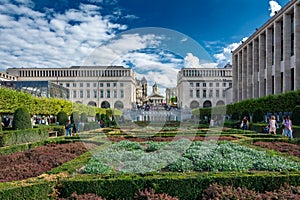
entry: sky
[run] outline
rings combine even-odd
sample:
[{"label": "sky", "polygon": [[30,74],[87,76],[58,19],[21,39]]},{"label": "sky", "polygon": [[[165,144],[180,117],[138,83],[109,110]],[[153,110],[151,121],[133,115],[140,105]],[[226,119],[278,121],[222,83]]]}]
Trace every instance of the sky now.
[{"label": "sky", "polygon": [[184,67],[224,67],[227,63],[231,63],[231,53],[241,42],[252,34],[256,28],[260,28],[275,12],[287,4],[289,0],[184,0],[58,0],[0,0],[0,71],[4,71],[8,68],[15,67],[65,67],[90,65],[103,66],[120,65],[134,69],[136,77],[140,79],[145,76],[150,86],[156,82],[160,89],[160,93],[164,94],[164,88],[176,86],[178,71]]}]

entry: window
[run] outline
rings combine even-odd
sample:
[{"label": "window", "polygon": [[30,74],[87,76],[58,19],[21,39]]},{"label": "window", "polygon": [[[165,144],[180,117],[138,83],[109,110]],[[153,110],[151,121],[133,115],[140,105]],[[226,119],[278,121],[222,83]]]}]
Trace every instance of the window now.
[{"label": "window", "polygon": [[77,98],[77,94],[76,90],[73,90],[73,98]]},{"label": "window", "polygon": [[114,89],[115,88],[117,87],[117,83],[115,81],[113,84]]},{"label": "window", "polygon": [[219,87],[219,83],[216,83],[216,87]]},{"label": "window", "polygon": [[66,83],[66,87],[70,87],[70,83]]},{"label": "window", "polygon": [[86,93],[88,99],[89,97],[90,99],[90,90],[87,90],[87,95]]},{"label": "window", "polygon": [[63,83],[58,84],[61,86],[63,86]]},{"label": "window", "polygon": [[196,97],[199,98],[200,98],[200,90],[198,88],[196,91]]},{"label": "window", "polygon": [[86,83],[86,86],[89,87],[90,87],[90,83]]},{"label": "window", "polygon": [[110,95],[110,91],[111,90],[107,89],[106,98],[110,98],[111,94]]},{"label": "window", "polygon": [[80,83],[80,87],[83,87],[83,83]]},{"label": "window", "polygon": [[77,86],[76,83],[71,84],[74,86],[72,87],[76,87]]},{"label": "window", "polygon": [[80,90],[80,98],[83,98],[83,90]]},{"label": "window", "polygon": [[97,90],[93,90],[93,97],[96,98],[97,98]]},{"label": "window", "polygon": [[229,87],[232,87],[232,83],[229,83]]},{"label": "window", "polygon": [[198,83],[200,82],[196,83],[196,87],[200,87],[200,83]]},{"label": "window", "polygon": [[209,90],[209,98],[212,98],[213,96],[213,90],[211,90],[213,89]]},{"label": "window", "polygon": [[203,87],[206,87],[206,83],[203,83]]},{"label": "window", "polygon": [[190,83],[190,87],[193,87],[193,83]]},{"label": "window", "polygon": [[103,87],[103,83],[99,83],[99,87]]},{"label": "window", "polygon": [[97,83],[93,83],[93,86],[94,88],[97,87]]},{"label": "window", "polygon": [[110,87],[110,83],[105,84],[108,86],[106,87]]},{"label": "window", "polygon": [[223,87],[226,87],[226,82],[224,82],[223,85]]},{"label": "window", "polygon": [[216,90],[216,96],[217,98],[221,96],[220,95],[219,90]]},{"label": "window", "polygon": [[209,83],[209,87],[213,87],[213,83]]},{"label": "window", "polygon": [[114,98],[117,98],[117,90],[114,90]]},{"label": "window", "polygon": [[124,83],[120,83],[120,87],[124,87]]},{"label": "window", "polygon": [[189,94],[190,98],[193,98],[193,90],[190,90],[190,96]]},{"label": "window", "polygon": [[124,98],[124,91],[122,90],[120,90],[120,97],[123,98]]},{"label": "window", "polygon": [[203,98],[206,98],[206,90],[203,90]]},{"label": "window", "polygon": [[224,95],[226,94],[225,90],[223,90],[222,95],[223,98],[227,97]]},{"label": "window", "polygon": [[100,98],[104,98],[104,91],[102,90],[100,90]]}]

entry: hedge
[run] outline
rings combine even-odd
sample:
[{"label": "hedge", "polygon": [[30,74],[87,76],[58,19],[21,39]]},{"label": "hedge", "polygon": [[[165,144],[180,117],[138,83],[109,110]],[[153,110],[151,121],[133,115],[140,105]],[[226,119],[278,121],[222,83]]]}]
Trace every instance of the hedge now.
[{"label": "hedge", "polygon": [[56,181],[38,180],[39,184],[24,184],[17,186],[8,188],[6,183],[0,183],[0,199],[49,199],[49,195],[54,189],[58,191],[59,197],[67,198],[75,191],[79,194],[93,193],[108,199],[133,199],[134,194],[140,189],[149,188],[154,188],[157,193],[166,193],[184,200],[201,199],[202,193],[210,184],[215,183],[223,185],[231,185],[234,187],[245,187],[249,189],[253,189],[259,192],[270,191],[277,189],[285,183],[296,186],[300,186],[300,174],[296,172],[268,172],[248,173],[233,172],[229,173],[174,173],[152,174],[118,175],[108,175],[104,176],[90,175],[75,175],[66,178],[60,177]]}]

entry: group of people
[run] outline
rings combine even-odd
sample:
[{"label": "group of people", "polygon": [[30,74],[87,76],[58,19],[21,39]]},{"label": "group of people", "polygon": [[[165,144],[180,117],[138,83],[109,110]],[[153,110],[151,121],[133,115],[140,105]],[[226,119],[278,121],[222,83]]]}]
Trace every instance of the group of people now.
[{"label": "group of people", "polygon": [[[292,129],[292,122],[289,116],[287,115],[283,117],[282,126],[282,135],[285,136],[290,137],[288,138],[293,138]],[[265,133],[272,134],[276,135],[279,128],[279,126],[274,115],[272,115],[269,120],[268,124],[265,128]]]}]

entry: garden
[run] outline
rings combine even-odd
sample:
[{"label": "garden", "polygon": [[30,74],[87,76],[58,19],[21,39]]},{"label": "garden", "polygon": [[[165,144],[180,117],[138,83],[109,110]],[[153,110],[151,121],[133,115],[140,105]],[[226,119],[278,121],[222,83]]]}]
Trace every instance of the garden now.
[{"label": "garden", "polygon": [[[29,127],[22,124],[13,124],[17,127],[26,126],[22,129],[7,128],[0,131],[0,199],[300,199],[300,138],[290,139],[279,134],[275,135],[263,134],[256,130],[263,126],[263,122],[251,123],[251,130],[242,130],[231,127],[235,120],[225,121],[224,127],[211,127],[206,123],[199,122],[194,120],[182,122],[167,122],[161,127],[153,123],[149,124],[141,122],[135,123],[142,129],[132,129],[132,122],[125,122],[121,125],[115,122],[112,118],[114,111],[93,110],[75,105],[73,112],[60,109],[66,107],[66,102],[61,102],[61,107],[49,112],[66,121],[69,115],[75,125],[79,121],[85,121],[85,127],[71,136],[65,136],[64,122],[47,125],[37,125],[32,128],[29,120]],[[41,108],[35,108],[33,103],[31,107],[20,111],[17,106],[11,110],[2,105],[0,111],[4,110],[15,115],[13,119],[17,119],[16,113],[21,112],[22,122],[26,121],[25,115],[35,113],[42,114]],[[100,128],[95,121],[89,122],[84,120],[88,116],[95,116],[106,122],[106,128]],[[48,134],[52,131],[58,131],[58,136],[53,137]],[[27,98],[26,103],[39,101]],[[293,115],[297,112],[293,110]],[[295,125],[296,132],[298,127]]]}]

